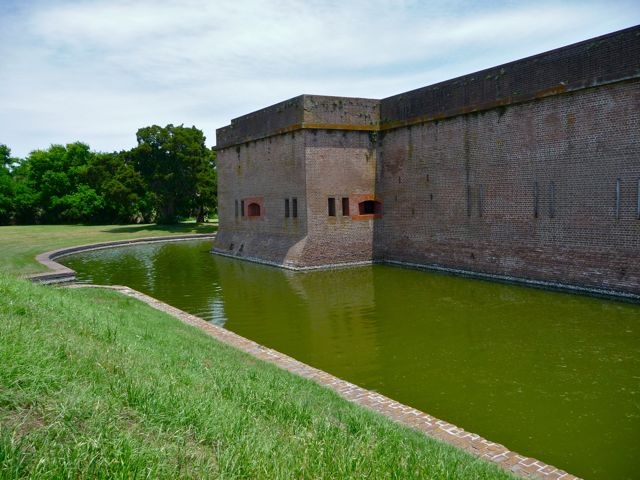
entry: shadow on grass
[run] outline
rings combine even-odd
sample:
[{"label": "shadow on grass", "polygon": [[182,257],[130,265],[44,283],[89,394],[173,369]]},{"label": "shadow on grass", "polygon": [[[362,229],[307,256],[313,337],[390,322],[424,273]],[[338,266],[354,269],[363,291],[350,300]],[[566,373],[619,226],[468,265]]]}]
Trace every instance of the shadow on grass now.
[{"label": "shadow on grass", "polygon": [[195,234],[202,233],[215,233],[218,227],[217,223],[205,223],[183,222],[176,224],[155,224],[133,225],[114,226],[103,230],[106,233],[121,233],[162,232],[168,234],[187,234],[191,233]]}]

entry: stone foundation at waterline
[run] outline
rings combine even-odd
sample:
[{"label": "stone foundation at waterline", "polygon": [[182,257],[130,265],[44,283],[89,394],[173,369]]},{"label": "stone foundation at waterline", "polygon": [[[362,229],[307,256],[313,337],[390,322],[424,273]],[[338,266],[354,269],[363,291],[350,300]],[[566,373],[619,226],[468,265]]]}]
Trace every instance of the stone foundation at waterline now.
[{"label": "stone foundation at waterline", "polygon": [[449,270],[552,286],[566,285],[597,293],[615,293],[640,299],[640,39],[640,26],[621,31],[381,100],[303,95],[238,118],[217,132],[220,228],[213,252],[298,269],[378,261]]}]

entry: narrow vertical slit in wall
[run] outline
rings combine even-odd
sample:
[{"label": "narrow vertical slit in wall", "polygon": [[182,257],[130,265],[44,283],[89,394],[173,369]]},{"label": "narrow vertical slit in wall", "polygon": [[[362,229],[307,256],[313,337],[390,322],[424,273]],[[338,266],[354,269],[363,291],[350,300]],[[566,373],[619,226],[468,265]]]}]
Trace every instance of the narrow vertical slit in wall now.
[{"label": "narrow vertical slit in wall", "polygon": [[469,185],[467,185],[467,216],[470,217],[471,215],[471,186]]},{"label": "narrow vertical slit in wall", "polygon": [[621,191],[621,182],[620,178],[616,178],[615,199],[615,218],[618,219],[620,218],[620,213]]},{"label": "narrow vertical slit in wall", "polygon": [[484,190],[482,185],[481,184],[478,188],[478,216],[482,218],[483,212],[483,190]]},{"label": "narrow vertical slit in wall", "polygon": [[244,217],[245,215],[245,203],[243,199],[241,202],[241,216]]},{"label": "narrow vertical slit in wall", "polygon": [[335,199],[334,197],[329,197],[328,200],[328,216],[336,216],[336,212]]},{"label": "narrow vertical slit in wall", "polygon": [[556,217],[555,216],[555,184],[552,180],[549,185],[549,216],[552,218]]},{"label": "narrow vertical slit in wall", "polygon": [[637,192],[637,219],[640,220],[640,179],[638,179]]},{"label": "narrow vertical slit in wall", "polygon": [[347,197],[343,197],[342,200],[342,215],[345,216],[349,216],[350,212],[349,211],[349,198]]},{"label": "narrow vertical slit in wall", "polygon": [[539,212],[539,190],[538,181],[534,181],[533,189],[534,215],[535,218],[538,218]]},{"label": "narrow vertical slit in wall", "polygon": [[290,202],[289,198],[286,198],[285,201],[285,218],[289,218],[290,216]]},{"label": "narrow vertical slit in wall", "polygon": [[297,218],[298,214],[298,209],[297,198],[295,197],[293,198],[292,199],[292,216],[293,218]]}]

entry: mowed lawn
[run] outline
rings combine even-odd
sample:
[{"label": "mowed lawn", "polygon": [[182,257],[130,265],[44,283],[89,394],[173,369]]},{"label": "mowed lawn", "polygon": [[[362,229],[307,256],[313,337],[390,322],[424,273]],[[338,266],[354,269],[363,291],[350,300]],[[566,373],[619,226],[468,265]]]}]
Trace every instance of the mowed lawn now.
[{"label": "mowed lawn", "polygon": [[64,246],[137,237],[213,230],[211,225],[184,224],[178,227],[0,227],[0,246],[3,250],[0,277],[0,478],[262,478],[266,479],[351,478],[499,479],[512,477],[493,465],[352,404],[327,389],[226,346],[201,331],[133,299],[105,289],[70,289],[32,284],[16,277],[40,270],[29,256]]}]

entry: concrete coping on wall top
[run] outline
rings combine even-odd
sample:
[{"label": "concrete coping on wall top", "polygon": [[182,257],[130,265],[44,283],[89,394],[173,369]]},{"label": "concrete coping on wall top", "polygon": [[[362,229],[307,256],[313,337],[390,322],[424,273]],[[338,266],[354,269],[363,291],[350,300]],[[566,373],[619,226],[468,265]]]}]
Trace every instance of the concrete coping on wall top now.
[{"label": "concrete coping on wall top", "polygon": [[548,97],[608,84],[640,78],[640,25],[590,39],[427,86],[388,97],[381,100],[351,97],[337,97],[314,95],[301,95],[233,119],[231,124],[216,130],[217,149],[223,149],[276,135],[312,128],[344,130],[389,130],[432,121],[438,121],[460,115],[475,114]]}]

